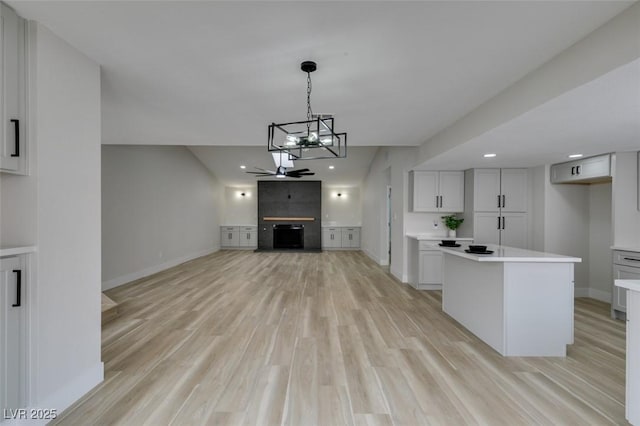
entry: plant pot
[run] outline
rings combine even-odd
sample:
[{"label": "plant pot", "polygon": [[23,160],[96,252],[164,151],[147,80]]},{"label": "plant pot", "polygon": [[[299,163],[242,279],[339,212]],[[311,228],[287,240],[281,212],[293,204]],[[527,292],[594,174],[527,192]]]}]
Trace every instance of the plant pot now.
[{"label": "plant pot", "polygon": [[448,232],[448,237],[451,238],[456,238],[456,230],[454,229],[449,229]]}]

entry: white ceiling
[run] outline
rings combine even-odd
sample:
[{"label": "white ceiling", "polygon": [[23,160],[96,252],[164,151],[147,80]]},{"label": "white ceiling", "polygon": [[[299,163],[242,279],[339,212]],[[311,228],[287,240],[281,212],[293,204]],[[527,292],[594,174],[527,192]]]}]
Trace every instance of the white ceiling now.
[{"label": "white ceiling", "polygon": [[[418,146],[630,6],[632,1],[524,1],[355,2],[187,1],[8,1],[21,15],[41,22],[102,66],[103,143],[194,145],[192,150],[225,184],[246,184],[246,175],[238,173],[239,162],[266,168],[274,165],[265,148],[268,123],[304,119],[306,112],[306,76],[298,69],[301,61],[311,59],[319,63],[313,78],[313,112],[334,113],[337,131],[348,131],[350,147]],[[507,129],[496,128],[496,139],[519,135],[522,142],[544,136],[554,150],[564,142],[563,135],[576,138],[580,129],[567,129],[567,122],[556,120],[553,134],[543,134],[535,124],[544,123],[546,113],[571,112],[576,100],[569,106],[560,103],[514,121]],[[313,177],[330,180],[336,185],[355,185],[365,175],[375,148],[349,151],[349,159],[335,161],[341,168],[325,176],[325,162],[309,167],[319,174]],[[487,137],[441,158],[443,165],[454,167],[455,155],[472,159],[495,139]],[[612,123],[603,123],[601,129],[590,128],[589,135],[606,134]],[[525,146],[513,161],[530,157]],[[593,113],[598,103],[589,102],[584,114]]]},{"label": "white ceiling", "polygon": [[[569,161],[568,154],[582,154],[586,157],[607,152],[640,150],[640,59],[619,68],[537,107],[507,123],[433,158],[417,169],[465,169],[475,167],[527,167]],[[495,158],[483,158],[484,153],[497,153]]]},{"label": "white ceiling", "polygon": [[[232,147],[210,146],[190,146],[189,148],[218,179],[229,186],[239,186],[254,185],[258,179],[253,175],[245,173],[245,171],[256,171],[255,167],[271,170],[275,170],[274,160],[265,147]],[[324,186],[333,187],[345,187],[358,186],[366,175],[370,164],[379,147],[353,147],[349,149],[347,158],[331,160],[307,160],[294,162],[294,169],[309,168],[315,175],[301,178],[296,180],[322,180]],[[246,170],[241,169],[239,165],[246,165]],[[263,180],[269,180],[274,178],[259,178]],[[330,165],[334,165],[334,169],[329,169]]]}]

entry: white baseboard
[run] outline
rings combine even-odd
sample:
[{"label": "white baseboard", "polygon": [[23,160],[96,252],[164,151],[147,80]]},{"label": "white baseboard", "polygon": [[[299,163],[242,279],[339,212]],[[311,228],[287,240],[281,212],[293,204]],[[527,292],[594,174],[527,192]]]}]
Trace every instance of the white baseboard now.
[{"label": "white baseboard", "polygon": [[574,297],[586,297],[601,301],[608,303],[611,303],[611,293],[604,291],[590,288],[576,287],[574,290]]},{"label": "white baseboard", "polygon": [[379,265],[382,266],[389,266],[388,259],[383,260],[372,252],[370,250],[362,248],[361,250],[371,259]]},{"label": "white baseboard", "polygon": [[219,247],[214,247],[164,262],[160,264],[132,273],[121,276],[107,281],[103,281],[102,286],[102,291],[108,290],[133,281],[162,271],[193,259],[211,254],[219,250]]},{"label": "white baseboard", "polygon": [[408,276],[403,274],[402,273],[402,272],[395,270],[392,268],[390,268],[390,273],[396,278],[403,283],[408,283],[409,281]]},{"label": "white baseboard", "polygon": [[[101,362],[91,368],[85,371],[68,383],[64,385],[51,395],[46,396],[35,406],[30,406],[25,409],[28,416],[32,411],[43,410],[55,410],[58,416],[65,410],[103,381],[104,377],[104,364]],[[32,426],[37,425],[44,425],[50,422],[52,419],[30,419],[13,421],[7,424],[24,425]]]}]

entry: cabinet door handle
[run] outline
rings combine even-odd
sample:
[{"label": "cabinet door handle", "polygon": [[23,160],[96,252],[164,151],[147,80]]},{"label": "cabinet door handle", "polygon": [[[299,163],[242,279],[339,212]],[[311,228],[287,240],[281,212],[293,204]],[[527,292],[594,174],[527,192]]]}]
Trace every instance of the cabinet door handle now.
[{"label": "cabinet door handle", "polygon": [[20,270],[12,270],[14,271],[12,272],[16,274],[16,303],[11,306],[13,307],[20,307],[21,305],[21,275],[22,271]]},{"label": "cabinet door handle", "polygon": [[640,259],[636,258],[633,258],[625,257],[622,259],[629,261],[631,261],[640,262]]},{"label": "cabinet door handle", "polygon": [[502,198],[502,207],[503,209],[506,205],[506,197],[503,193]]},{"label": "cabinet door handle", "polygon": [[576,169],[576,174],[578,175],[580,174],[580,170],[581,166],[577,166]]},{"label": "cabinet door handle", "polygon": [[20,155],[20,144],[19,139],[20,141],[19,130],[19,120],[15,119],[11,119],[10,122],[14,123],[14,130],[15,134],[14,139],[15,144],[14,147],[14,153],[10,155],[12,156],[10,157],[19,157]]},{"label": "cabinet door handle", "polygon": [[443,197],[441,194],[440,199],[440,206],[442,209],[443,205]]},{"label": "cabinet door handle", "polygon": [[575,167],[574,165],[571,169],[571,174],[572,176],[575,175]]},{"label": "cabinet door handle", "polygon": [[502,217],[502,228],[504,231],[505,227],[505,223],[506,223],[505,217]]},{"label": "cabinet door handle", "polygon": [[497,207],[500,208],[501,206],[501,202],[500,195],[497,195]]},{"label": "cabinet door handle", "polygon": [[498,216],[497,219],[497,229],[501,229],[501,225],[500,216]]}]

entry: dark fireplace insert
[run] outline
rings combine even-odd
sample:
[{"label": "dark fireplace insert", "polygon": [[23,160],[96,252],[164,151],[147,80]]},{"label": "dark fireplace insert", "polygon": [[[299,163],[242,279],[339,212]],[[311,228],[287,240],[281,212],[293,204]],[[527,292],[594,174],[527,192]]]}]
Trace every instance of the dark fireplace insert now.
[{"label": "dark fireplace insert", "polygon": [[304,225],[300,224],[278,224],[273,226],[273,249],[304,249]]}]

